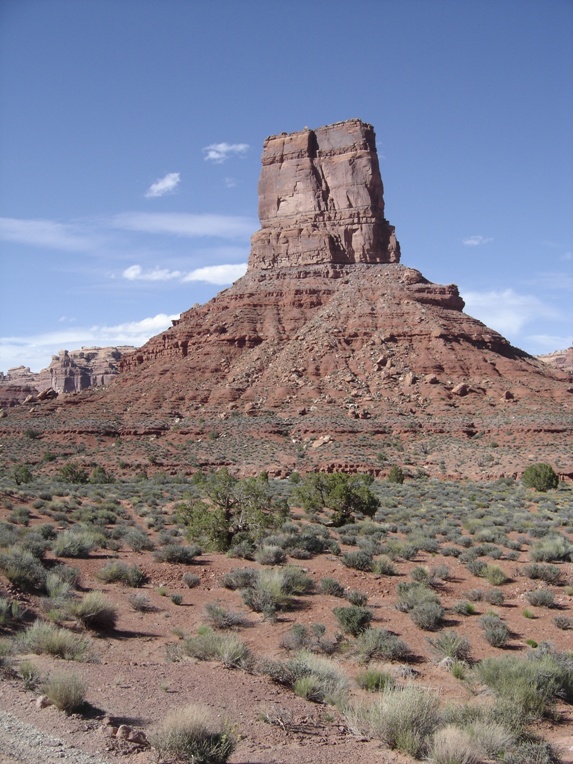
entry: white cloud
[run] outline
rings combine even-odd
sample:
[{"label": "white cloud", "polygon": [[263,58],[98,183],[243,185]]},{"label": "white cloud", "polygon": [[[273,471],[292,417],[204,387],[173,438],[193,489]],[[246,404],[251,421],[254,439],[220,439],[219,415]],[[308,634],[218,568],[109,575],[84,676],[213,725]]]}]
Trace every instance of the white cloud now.
[{"label": "white cloud", "polygon": [[135,281],[167,281],[181,278],[183,274],[179,271],[172,271],[156,267],[153,269],[145,271],[140,265],[136,264],[124,269],[122,276],[128,280]]},{"label": "white cloud", "polygon": [[159,314],[139,320],[112,325],[96,325],[89,327],[57,330],[33,335],[14,337],[0,337],[0,370],[4,371],[21,365],[28,366],[34,371],[39,371],[49,365],[52,355],[62,349],[72,350],[84,347],[101,347],[121,345],[132,345],[138,347],[142,345],[153,336],[169,328],[173,319],[178,318],[178,314],[170,315]]},{"label": "white cloud", "polygon": [[573,345],[573,339],[570,337],[566,337],[557,335],[535,334],[527,337],[527,339],[535,348],[535,352],[538,354],[549,353],[554,351],[567,349]]},{"label": "white cloud", "polygon": [[237,182],[234,178],[230,177],[226,177],[224,180],[225,186],[228,188],[233,188],[237,186]]},{"label": "white cloud", "polygon": [[30,219],[0,218],[0,238],[8,241],[37,247],[70,251],[85,251],[93,249],[95,245],[94,238],[86,234],[78,225],[66,224],[44,219]]},{"label": "white cloud", "polygon": [[169,173],[151,184],[145,195],[146,198],[151,198],[160,197],[174,192],[174,191],[180,182],[180,173]]},{"label": "white cloud", "polygon": [[135,264],[125,269],[122,273],[123,278],[132,281],[149,281],[153,282],[178,280],[182,283],[199,281],[219,285],[231,284],[243,275],[247,269],[247,262],[237,264],[224,264],[201,267],[186,273],[176,270],[171,270],[157,267],[153,269],[145,270],[140,264]]},{"label": "white cloud", "polygon": [[541,272],[534,274],[534,278],[530,280],[524,280],[523,283],[535,285],[538,288],[542,287],[553,290],[573,290],[573,273],[569,273],[565,271],[549,271],[547,272]]},{"label": "white cloud", "polygon": [[473,247],[478,246],[489,243],[489,242],[493,241],[493,237],[487,237],[479,235],[475,235],[466,238],[461,241],[465,246],[469,246]]},{"label": "white cloud", "polygon": [[252,219],[244,217],[212,214],[131,212],[119,214],[112,219],[112,225],[117,228],[148,233],[169,234],[187,237],[213,237],[233,239],[249,237],[256,228],[256,223]]},{"label": "white cloud", "polygon": [[526,324],[543,319],[552,318],[558,318],[559,314],[556,309],[543,303],[540,299],[533,295],[521,295],[510,289],[500,291],[494,290],[483,292],[461,292],[466,304],[465,311],[499,332],[503,335],[516,336]]},{"label": "white cloud", "polygon": [[244,275],[247,269],[247,263],[240,263],[238,264],[231,264],[211,266],[204,267],[193,270],[183,278],[183,282],[197,281],[201,281],[217,285],[224,285],[232,283]]},{"label": "white cloud", "polygon": [[211,161],[218,164],[224,163],[226,161],[232,156],[243,156],[249,149],[249,144],[231,144],[224,142],[220,143],[212,144],[203,148],[205,154],[204,161]]}]

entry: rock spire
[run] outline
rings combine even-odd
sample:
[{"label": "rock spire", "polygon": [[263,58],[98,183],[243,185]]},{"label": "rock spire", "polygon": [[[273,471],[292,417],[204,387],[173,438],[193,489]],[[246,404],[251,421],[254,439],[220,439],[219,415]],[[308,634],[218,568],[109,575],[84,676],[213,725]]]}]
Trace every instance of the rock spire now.
[{"label": "rock spire", "polygon": [[271,136],[264,142],[261,172],[258,189],[261,229],[252,237],[249,269],[267,269],[273,267],[363,263],[397,263],[400,259],[400,250],[393,228],[384,217],[383,187],[378,160],[373,127],[356,118],[315,129]]}]

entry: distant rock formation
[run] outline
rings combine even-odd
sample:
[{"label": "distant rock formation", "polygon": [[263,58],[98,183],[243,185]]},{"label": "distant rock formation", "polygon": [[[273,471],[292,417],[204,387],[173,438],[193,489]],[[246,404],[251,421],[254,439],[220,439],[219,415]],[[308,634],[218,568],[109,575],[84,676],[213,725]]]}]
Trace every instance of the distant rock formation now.
[{"label": "distant rock formation", "polygon": [[573,346],[567,349],[555,351],[551,353],[537,356],[538,359],[551,366],[563,372],[573,373]]},{"label": "distant rock formation", "polygon": [[53,356],[49,366],[38,373],[31,372],[29,367],[21,366],[8,370],[7,374],[0,373],[0,406],[14,406],[31,397],[35,397],[51,388],[56,393],[78,392],[88,388],[108,385],[119,372],[119,362],[123,356],[136,350],[133,346],[104,347],[85,347],[80,350],[60,350],[58,354]]}]

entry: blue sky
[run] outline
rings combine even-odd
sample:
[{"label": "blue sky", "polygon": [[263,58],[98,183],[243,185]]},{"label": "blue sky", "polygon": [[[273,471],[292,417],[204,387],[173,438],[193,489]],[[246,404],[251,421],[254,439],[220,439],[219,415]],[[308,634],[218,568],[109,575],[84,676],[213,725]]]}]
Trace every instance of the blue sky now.
[{"label": "blue sky", "polygon": [[0,361],[1,371],[23,364],[37,370],[48,365],[52,352],[92,345],[141,344],[193,304],[207,300],[243,273],[251,235],[257,228],[257,184],[264,137],[357,117],[375,126],[385,191],[386,216],[396,226],[404,264],[417,268],[431,281],[459,284],[468,311],[532,354],[570,346],[573,332],[573,2],[561,0],[281,0],[2,0],[0,7]]}]

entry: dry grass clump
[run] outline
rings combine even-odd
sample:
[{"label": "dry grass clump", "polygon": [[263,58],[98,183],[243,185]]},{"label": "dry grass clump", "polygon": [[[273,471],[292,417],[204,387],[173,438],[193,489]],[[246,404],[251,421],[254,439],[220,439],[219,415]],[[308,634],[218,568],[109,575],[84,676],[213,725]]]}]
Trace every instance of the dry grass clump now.
[{"label": "dry grass clump", "polygon": [[475,746],[475,742],[467,732],[454,726],[450,725],[439,729],[435,732],[431,745],[428,761],[432,764],[480,764],[482,758],[476,753]]},{"label": "dry grass clump", "polygon": [[49,677],[44,683],[42,688],[44,693],[56,708],[69,714],[81,710],[85,703],[85,698],[87,687],[85,683],[75,674],[70,674],[63,672],[59,672]]},{"label": "dry grass clump", "polygon": [[75,603],[71,608],[71,612],[76,619],[86,628],[97,631],[114,629],[117,621],[118,616],[117,609],[107,599],[102,592],[96,591],[92,591],[87,593],[79,603]]},{"label": "dry grass clump", "polygon": [[56,625],[37,620],[19,637],[19,645],[23,651],[39,654],[47,654],[67,660],[83,660],[87,658],[90,642],[86,637],[76,634],[67,629],[58,627]]},{"label": "dry grass clump", "polygon": [[346,708],[345,715],[351,727],[360,732],[380,740],[390,749],[398,749],[418,759],[427,754],[432,742],[432,738],[440,723],[439,698],[428,690],[412,686],[406,687],[386,687],[380,694],[377,700],[367,705]]},{"label": "dry grass clump", "polygon": [[196,635],[187,637],[183,640],[180,649],[182,655],[206,661],[213,660],[219,660],[226,666],[230,668],[242,668],[248,670],[252,669],[253,659],[249,649],[236,635],[217,633],[207,626],[202,626],[197,631]]},{"label": "dry grass clump", "polygon": [[225,764],[236,747],[237,738],[235,732],[226,721],[221,720],[205,707],[195,704],[170,711],[163,720],[149,735],[150,744],[156,749],[159,758],[187,762],[191,764]]}]

